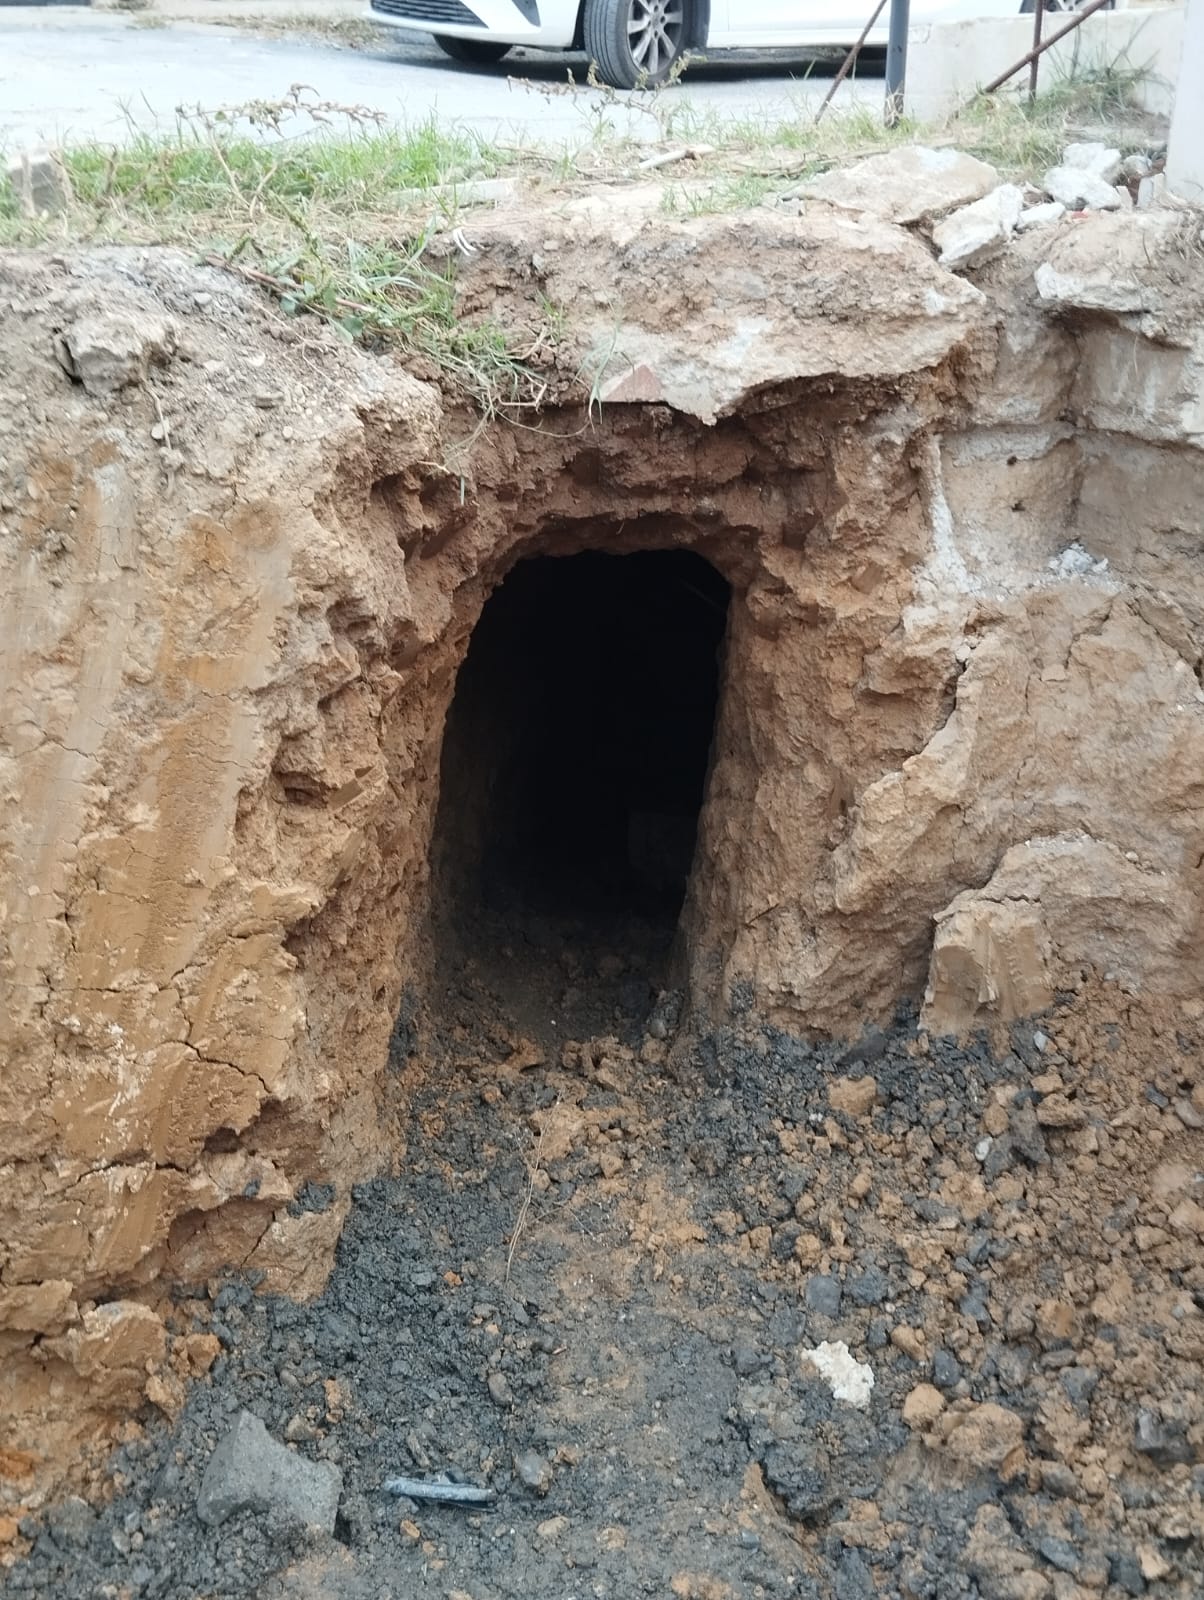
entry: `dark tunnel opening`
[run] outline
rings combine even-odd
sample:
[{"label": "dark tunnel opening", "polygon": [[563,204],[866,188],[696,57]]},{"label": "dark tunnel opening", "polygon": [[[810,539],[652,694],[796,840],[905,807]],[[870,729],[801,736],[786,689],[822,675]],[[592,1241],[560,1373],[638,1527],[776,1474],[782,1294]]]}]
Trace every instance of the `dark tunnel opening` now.
[{"label": "dark tunnel opening", "polygon": [[643,951],[653,967],[667,956],[686,890],[709,768],[730,587],[708,562],[691,552],[657,550],[619,556],[595,552],[522,560],[489,597],[473,635],[456,686],[445,735],[434,852],[437,915],[462,947],[511,940],[520,931],[529,943],[601,949],[608,941]]}]

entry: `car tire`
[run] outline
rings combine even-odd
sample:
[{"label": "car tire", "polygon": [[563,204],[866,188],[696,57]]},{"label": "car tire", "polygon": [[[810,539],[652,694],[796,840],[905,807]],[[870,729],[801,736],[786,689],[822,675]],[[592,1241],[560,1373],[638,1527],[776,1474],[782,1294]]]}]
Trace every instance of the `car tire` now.
[{"label": "car tire", "polygon": [[665,81],[686,50],[689,0],[585,0],[583,34],[585,51],[603,81],[617,88],[655,87]]},{"label": "car tire", "polygon": [[454,60],[463,63],[480,65],[496,63],[504,58],[512,47],[507,44],[494,41],[467,39],[457,37],[434,35],[434,41],[442,51]]}]

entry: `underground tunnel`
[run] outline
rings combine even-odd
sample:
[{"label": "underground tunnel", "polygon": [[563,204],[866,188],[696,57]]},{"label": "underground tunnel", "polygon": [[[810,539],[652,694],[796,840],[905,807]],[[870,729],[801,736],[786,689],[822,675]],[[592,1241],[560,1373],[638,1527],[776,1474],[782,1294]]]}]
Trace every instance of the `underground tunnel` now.
[{"label": "underground tunnel", "polygon": [[486,954],[487,945],[520,936],[527,946],[566,948],[592,958],[609,946],[641,953],[647,979],[662,977],[689,878],[710,762],[730,591],[727,581],[701,556],[684,550],[651,550],[618,556],[596,552],[526,558],[515,566],[487,600],[460,671],[446,729],[432,858],[443,938],[461,953]]}]

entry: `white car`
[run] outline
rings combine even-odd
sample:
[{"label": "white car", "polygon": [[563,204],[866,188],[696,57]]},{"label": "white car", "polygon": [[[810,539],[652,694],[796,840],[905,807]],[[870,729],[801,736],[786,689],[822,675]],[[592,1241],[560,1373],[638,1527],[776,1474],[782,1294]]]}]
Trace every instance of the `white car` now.
[{"label": "white car", "polygon": [[[437,44],[455,60],[476,64],[500,61],[514,45],[558,51],[583,50],[606,82],[621,88],[655,85],[665,80],[675,62],[689,50],[746,48],[756,50],[850,45],[858,38],[872,8],[872,0],[696,0],[370,0],[374,21],[433,35]],[[988,16],[1011,16],[1034,9],[1035,0],[912,0],[911,21],[925,23]],[[879,27],[868,36],[870,45],[886,43],[888,14],[884,10]],[[1046,10],[1074,10],[1078,0],[1045,0]]]}]

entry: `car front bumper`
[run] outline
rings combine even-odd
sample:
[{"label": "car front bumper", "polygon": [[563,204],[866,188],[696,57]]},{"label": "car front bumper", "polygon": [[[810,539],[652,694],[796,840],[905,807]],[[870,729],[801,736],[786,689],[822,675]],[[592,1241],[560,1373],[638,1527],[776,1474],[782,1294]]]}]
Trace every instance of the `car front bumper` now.
[{"label": "car front bumper", "polygon": [[577,0],[370,0],[370,15],[373,21],[413,32],[537,48],[566,50],[573,47],[577,18]]}]

